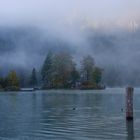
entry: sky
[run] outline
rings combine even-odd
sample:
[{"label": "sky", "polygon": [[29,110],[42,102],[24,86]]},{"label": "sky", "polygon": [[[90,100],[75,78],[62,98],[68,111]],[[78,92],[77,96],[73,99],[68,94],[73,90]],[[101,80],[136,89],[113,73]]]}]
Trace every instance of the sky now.
[{"label": "sky", "polygon": [[61,25],[74,24],[78,22],[86,22],[91,24],[102,23],[114,23],[123,24],[126,22],[133,20],[139,20],[139,11],[140,1],[138,0],[0,0],[0,19],[1,19],[0,23],[3,24],[27,24],[43,25],[50,24]]}]

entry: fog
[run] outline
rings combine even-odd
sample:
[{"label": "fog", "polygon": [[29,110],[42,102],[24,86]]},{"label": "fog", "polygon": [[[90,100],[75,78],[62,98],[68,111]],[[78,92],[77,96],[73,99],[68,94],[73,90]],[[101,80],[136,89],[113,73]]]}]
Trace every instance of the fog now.
[{"label": "fog", "polygon": [[103,0],[58,0],[60,1],[52,0],[15,0],[9,1],[11,0],[7,0],[3,1],[0,1],[0,16],[2,20],[2,22],[10,21],[9,25],[11,22],[15,24],[15,20],[19,23],[27,23],[31,22],[32,25],[35,20],[37,25],[38,24],[42,24],[50,22],[54,20],[58,22],[66,22],[66,20],[70,20],[72,22],[76,20],[78,17],[78,19],[82,18],[89,18],[89,20],[98,20],[102,21],[111,20],[114,22],[114,20],[119,20],[123,21],[127,20],[131,18],[135,18],[139,17],[139,9],[140,1],[138,0],[108,0],[107,1]]},{"label": "fog", "polygon": [[130,85],[140,86],[140,64],[139,66],[140,58],[140,30],[139,26],[140,22],[139,14],[140,2],[139,0],[101,0],[58,0],[60,1],[52,0],[7,0],[3,1],[0,1],[0,75],[7,73],[11,69],[15,69],[18,71],[30,71],[34,66],[39,70],[48,51],[51,50],[54,52],[62,50],[68,51],[72,54],[78,65],[84,55],[90,54],[95,58],[96,64],[104,69],[103,80],[107,85],[114,86],[122,86],[132,84]]}]

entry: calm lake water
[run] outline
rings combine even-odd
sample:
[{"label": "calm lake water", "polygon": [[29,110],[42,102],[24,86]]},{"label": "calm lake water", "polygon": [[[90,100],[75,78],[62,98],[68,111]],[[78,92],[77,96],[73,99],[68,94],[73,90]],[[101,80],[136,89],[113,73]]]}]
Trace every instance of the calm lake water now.
[{"label": "calm lake water", "polygon": [[38,91],[32,92],[1,92],[0,95],[0,140],[111,140],[140,140],[140,89],[135,89],[134,100],[134,122],[125,122],[125,111],[122,111],[122,107],[124,110],[125,104],[125,89],[113,89],[108,89],[100,91],[95,91],[91,90],[87,91],[72,90],[74,91],[64,90]]}]

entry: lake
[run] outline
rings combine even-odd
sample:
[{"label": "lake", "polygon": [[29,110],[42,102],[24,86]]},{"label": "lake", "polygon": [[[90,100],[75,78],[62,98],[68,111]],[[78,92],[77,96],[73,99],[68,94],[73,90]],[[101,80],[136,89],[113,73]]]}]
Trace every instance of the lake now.
[{"label": "lake", "polygon": [[125,89],[117,88],[109,88],[105,90],[90,90],[86,91],[74,90],[55,90],[45,91],[23,92],[0,92],[0,140],[139,140],[140,138],[140,88],[135,89],[134,96],[134,122],[126,122],[125,117]]}]

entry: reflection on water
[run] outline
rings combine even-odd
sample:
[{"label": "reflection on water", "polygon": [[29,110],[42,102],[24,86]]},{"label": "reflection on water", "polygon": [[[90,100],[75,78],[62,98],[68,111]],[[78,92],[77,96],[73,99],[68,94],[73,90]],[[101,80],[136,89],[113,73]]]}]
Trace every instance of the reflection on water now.
[{"label": "reflection on water", "polygon": [[134,125],[133,120],[128,120],[130,121],[126,121],[127,134],[128,136],[127,135],[127,140],[134,140]]},{"label": "reflection on water", "polygon": [[121,140],[134,140],[134,129],[135,131],[135,139],[140,139],[140,117],[139,94],[135,94],[135,104],[136,112],[134,109],[135,116],[134,125],[133,127],[133,122],[125,122],[125,113],[120,109],[124,108],[125,94],[124,96],[125,91],[122,89],[108,89],[103,91],[70,91],[66,90],[48,91],[40,91],[23,93],[0,93],[0,140],[6,139],[23,140],[23,139],[28,140],[66,140],[100,140],[104,139]]}]

